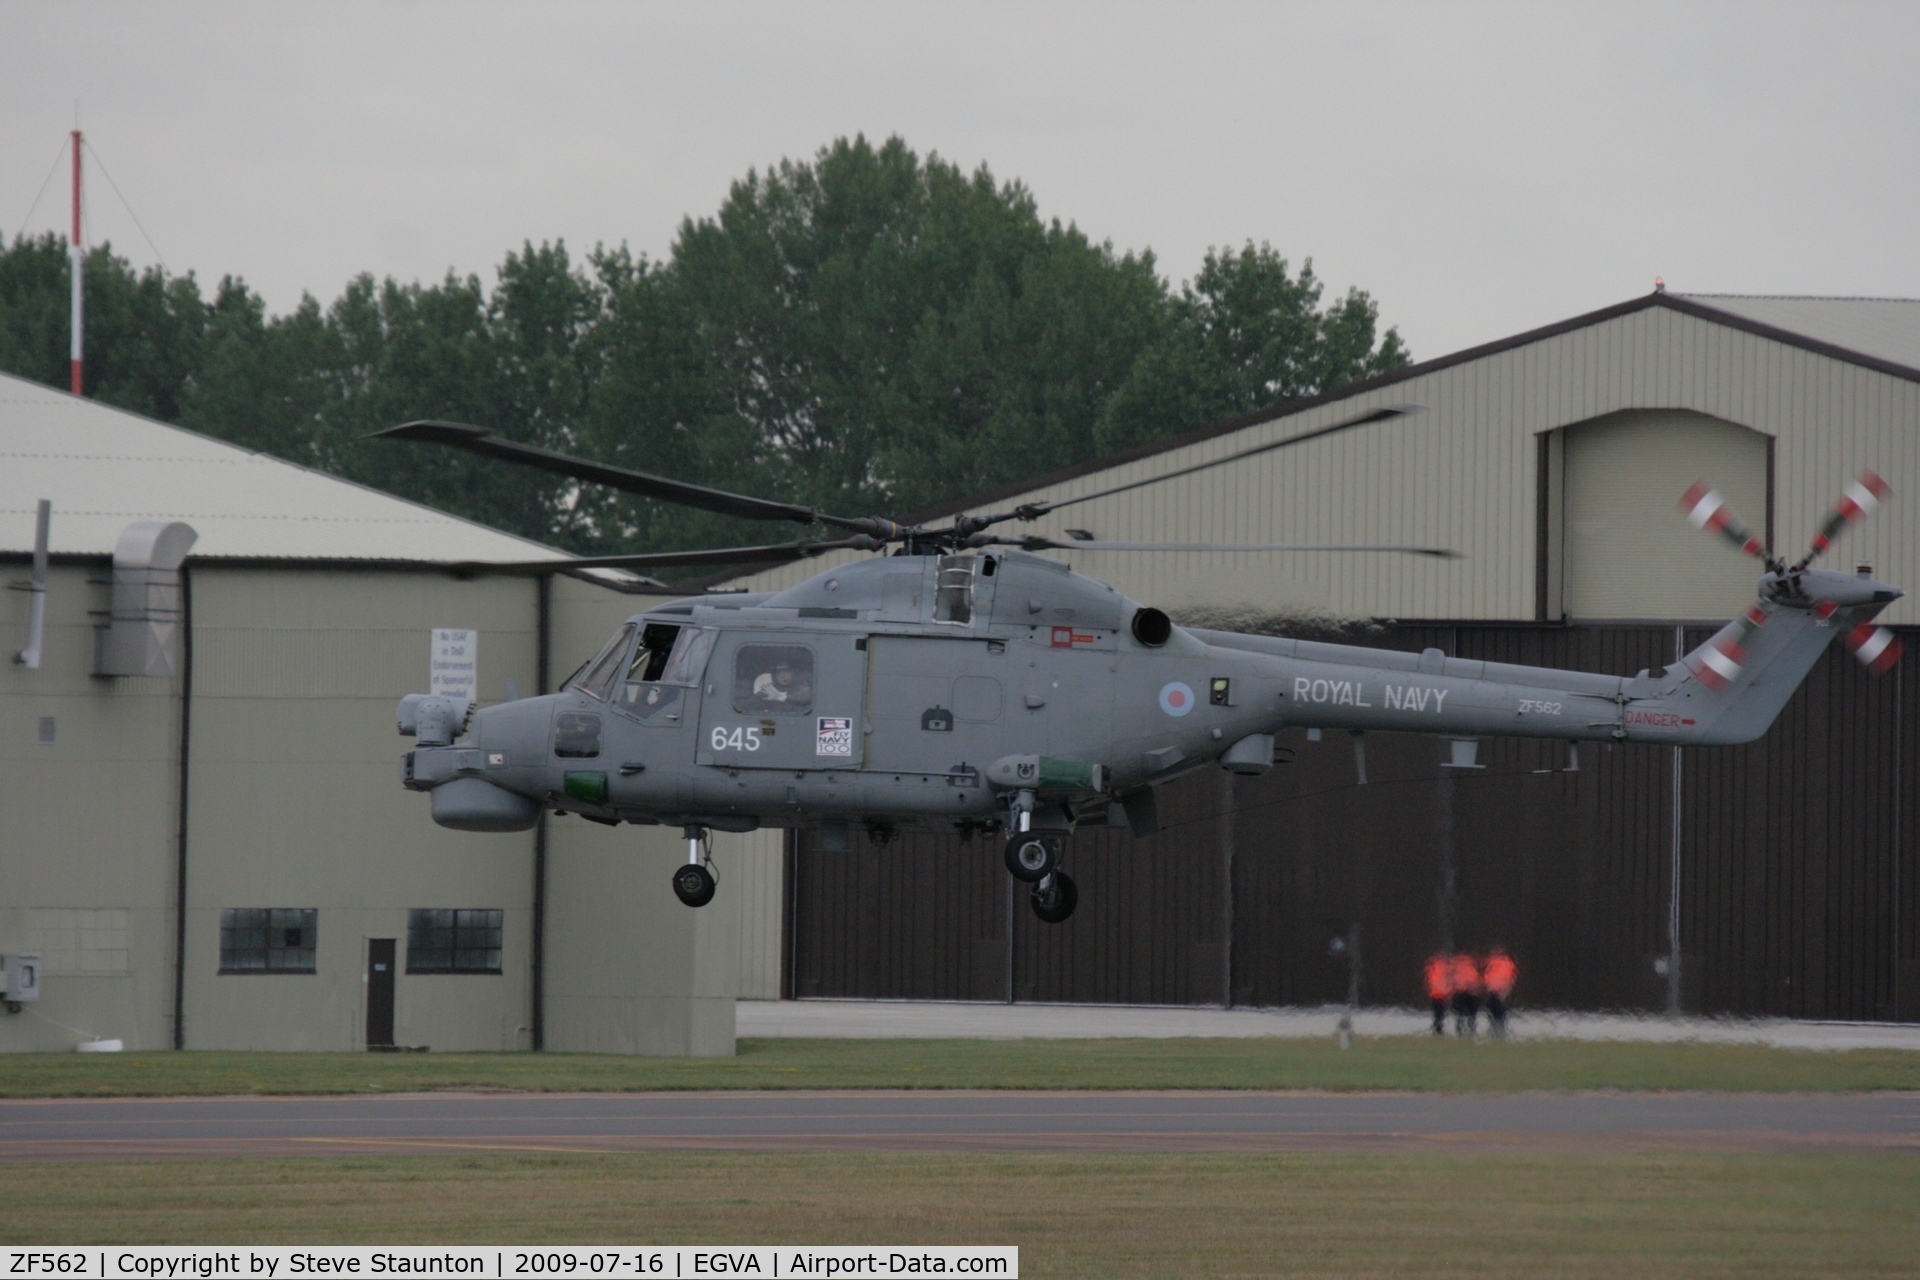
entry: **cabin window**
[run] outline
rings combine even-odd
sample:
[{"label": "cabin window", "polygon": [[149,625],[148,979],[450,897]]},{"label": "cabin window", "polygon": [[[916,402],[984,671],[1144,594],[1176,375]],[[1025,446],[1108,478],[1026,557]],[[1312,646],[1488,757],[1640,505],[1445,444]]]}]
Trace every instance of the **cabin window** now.
[{"label": "cabin window", "polygon": [[751,644],[742,646],[736,653],[733,706],[737,712],[760,715],[807,715],[813,707],[814,655],[809,647],[796,645]]},{"label": "cabin window", "polygon": [[934,621],[969,626],[972,622],[974,575],[980,557],[971,554],[942,557],[938,562],[934,616]]}]

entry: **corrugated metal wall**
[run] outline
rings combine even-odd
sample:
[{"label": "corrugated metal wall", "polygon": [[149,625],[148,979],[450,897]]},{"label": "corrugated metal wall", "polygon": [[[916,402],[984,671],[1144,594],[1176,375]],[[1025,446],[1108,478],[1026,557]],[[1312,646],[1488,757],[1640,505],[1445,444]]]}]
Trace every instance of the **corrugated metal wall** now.
[{"label": "corrugated metal wall", "polygon": [[[790,867],[787,988],[793,995],[1202,1004],[1308,1004],[1345,999],[1347,969],[1327,944],[1358,924],[1366,1001],[1420,1004],[1420,961],[1436,946],[1506,944],[1519,956],[1526,1004],[1582,1009],[1664,1007],[1673,840],[1674,753],[1666,747],[1584,745],[1574,774],[1564,746],[1518,741],[1483,742],[1481,771],[1441,770],[1444,742],[1402,734],[1366,738],[1368,785],[1356,786],[1353,745],[1343,733],[1312,744],[1300,730],[1283,736],[1297,761],[1257,780],[1204,771],[1161,789],[1162,833],[1137,843],[1122,831],[1080,832],[1066,864],[1082,889],[1078,914],[1058,928],[1038,924],[1004,872],[996,843],[916,836],[883,850],[824,853],[800,836]],[[1920,1019],[1920,940],[1915,937],[1914,788],[1903,781],[1920,761],[1920,695],[1907,664],[1874,682],[1836,645],[1764,740],[1749,747],[1686,750],[1680,771],[1681,999],[1687,1011],[1856,1019]],[[1616,672],[1662,664],[1674,658],[1675,627],[1399,627],[1369,642],[1415,650],[1434,644],[1458,656]]]}]

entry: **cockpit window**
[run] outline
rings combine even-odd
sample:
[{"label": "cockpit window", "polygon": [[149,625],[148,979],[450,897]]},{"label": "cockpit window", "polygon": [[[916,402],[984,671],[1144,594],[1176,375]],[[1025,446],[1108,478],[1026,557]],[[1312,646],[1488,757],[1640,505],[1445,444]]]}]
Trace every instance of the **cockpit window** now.
[{"label": "cockpit window", "polygon": [[668,624],[652,623],[645,626],[627,671],[622,704],[645,715],[677,706],[679,694],[661,686],[690,686],[699,683],[715,638],[716,632]]},{"label": "cockpit window", "polygon": [[683,629],[673,625],[653,623],[645,626],[641,633],[641,642],[629,667],[626,678],[629,683],[659,681],[666,666],[675,641]]},{"label": "cockpit window", "polygon": [[733,705],[737,712],[762,715],[807,715],[813,707],[814,654],[804,645],[742,645],[736,654]]},{"label": "cockpit window", "polygon": [[663,683],[693,685],[700,681],[717,634],[713,631],[687,628],[681,630],[669,656],[660,679]]},{"label": "cockpit window", "polygon": [[618,677],[635,631],[634,625],[630,623],[623,626],[608,643],[566,686],[604,701],[610,699],[613,686]]}]

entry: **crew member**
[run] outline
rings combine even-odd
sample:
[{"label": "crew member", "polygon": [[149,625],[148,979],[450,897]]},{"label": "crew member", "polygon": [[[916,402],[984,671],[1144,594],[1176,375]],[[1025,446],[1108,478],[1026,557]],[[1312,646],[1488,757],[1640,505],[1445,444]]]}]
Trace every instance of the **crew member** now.
[{"label": "crew member", "polygon": [[1445,1035],[1445,1020],[1452,994],[1450,957],[1442,953],[1434,953],[1425,963],[1425,978],[1433,1019],[1433,1035],[1440,1036]]},{"label": "crew member", "polygon": [[806,703],[810,700],[810,685],[802,673],[797,672],[791,662],[781,661],[769,672],[763,672],[755,678],[753,689],[754,697],[763,701]]},{"label": "crew member", "polygon": [[1491,1033],[1497,1038],[1505,1039],[1508,998],[1517,979],[1517,964],[1503,947],[1495,946],[1489,953],[1482,968]]},{"label": "crew member", "polygon": [[1478,963],[1472,955],[1464,952],[1453,955],[1450,961],[1451,997],[1455,1020],[1455,1033],[1462,1038],[1477,1035],[1477,1022],[1482,986],[1482,979]]}]

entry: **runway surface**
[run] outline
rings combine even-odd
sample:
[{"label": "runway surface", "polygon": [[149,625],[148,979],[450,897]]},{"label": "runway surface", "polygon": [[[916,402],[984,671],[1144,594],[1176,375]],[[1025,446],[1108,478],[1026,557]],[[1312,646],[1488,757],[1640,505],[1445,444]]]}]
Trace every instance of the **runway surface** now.
[{"label": "runway surface", "polygon": [[692,1150],[1254,1151],[1259,1150],[1640,1146],[1781,1148],[1864,1147],[1920,1149],[1920,1094],[1335,1094],[1234,1092],[813,1092],[608,1094],[438,1094],[335,1098],[53,1099],[0,1101],[0,1161],[400,1153]]}]

